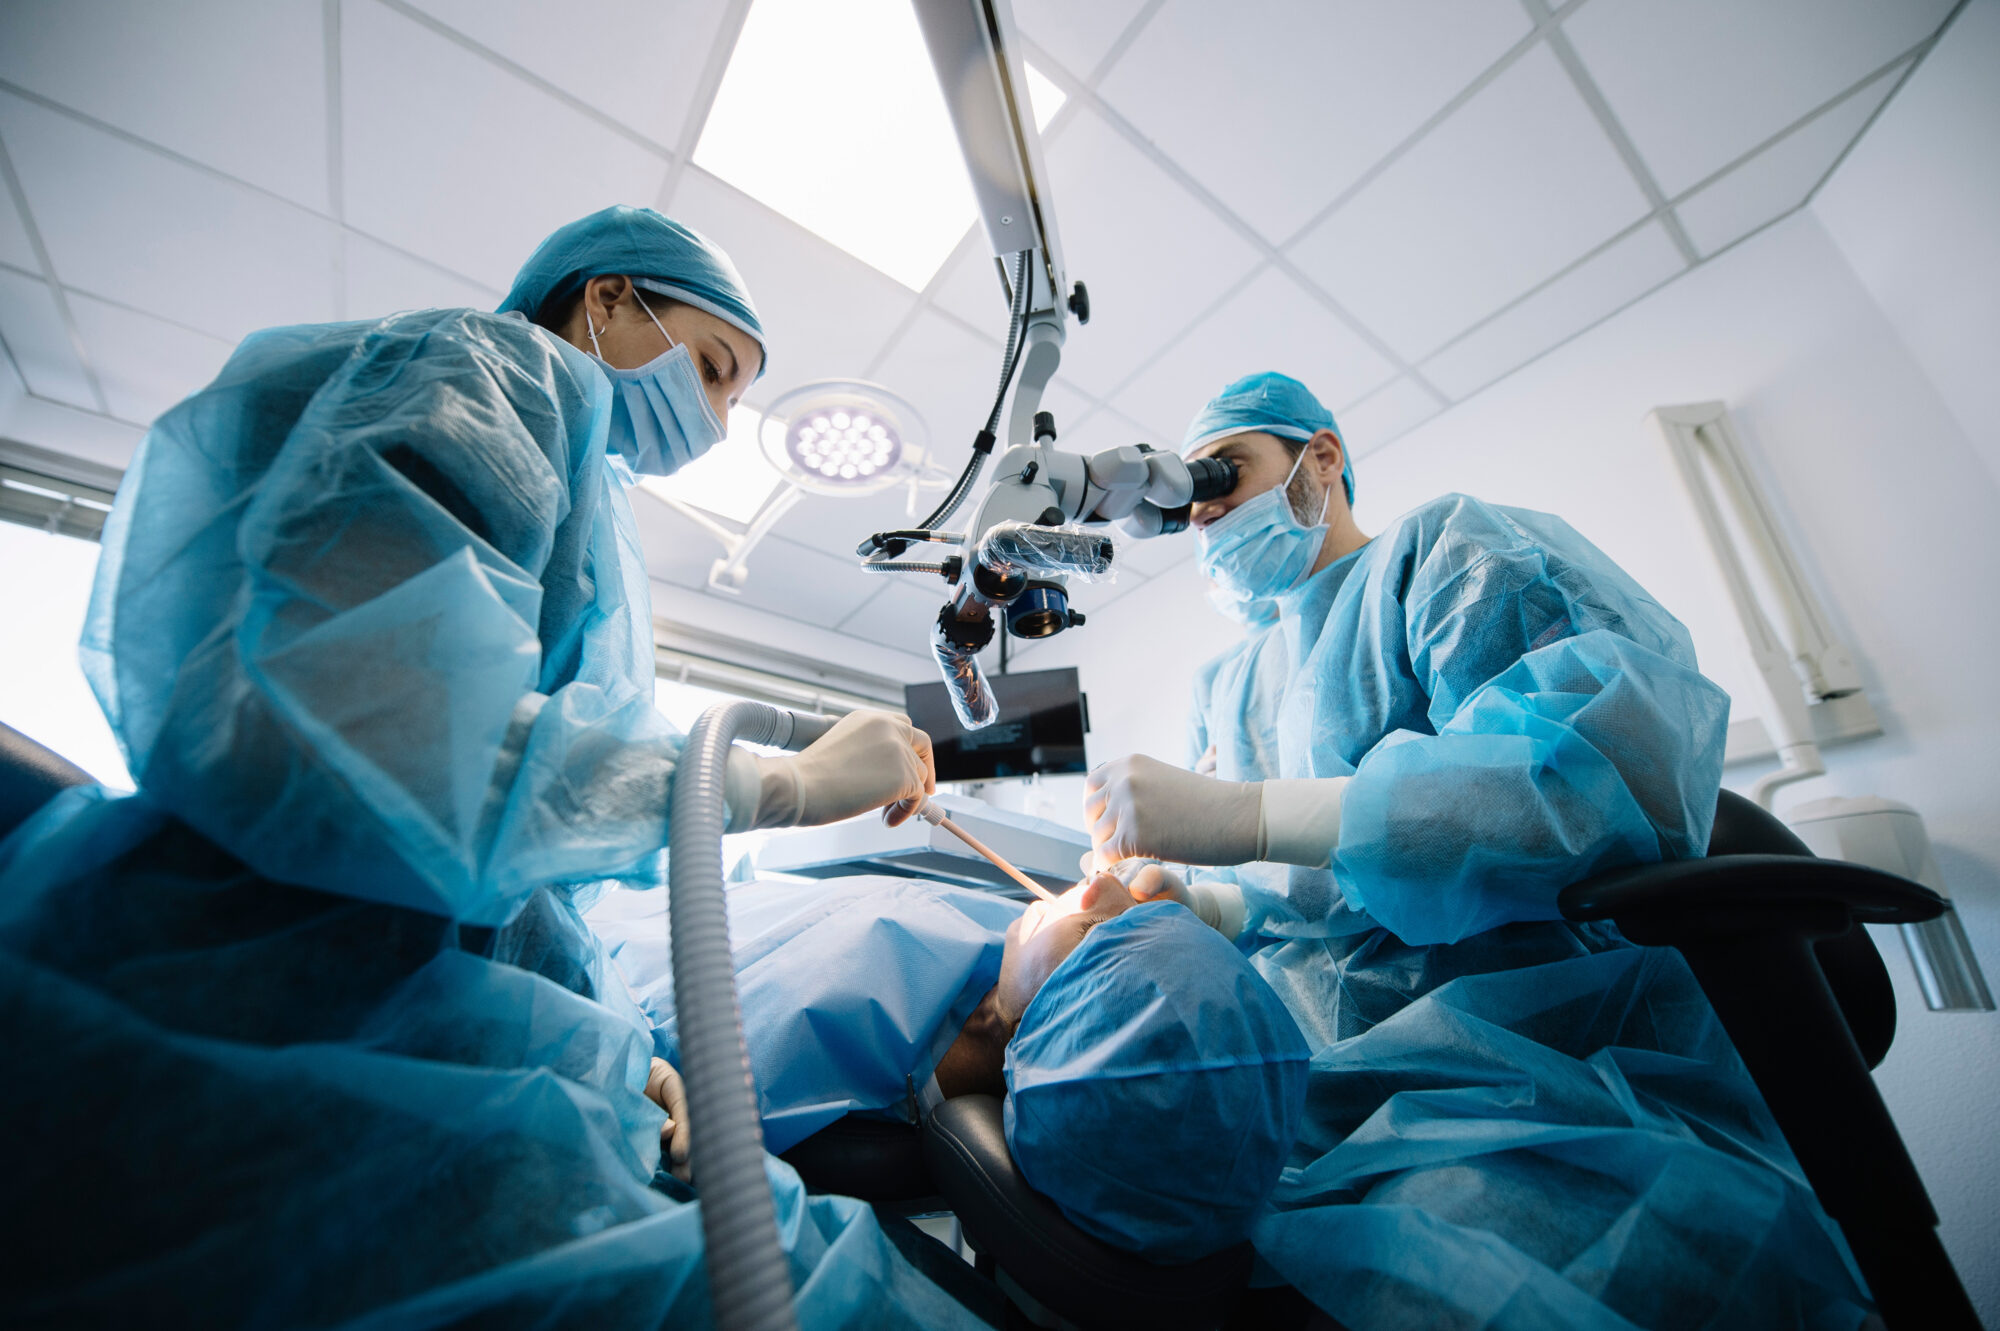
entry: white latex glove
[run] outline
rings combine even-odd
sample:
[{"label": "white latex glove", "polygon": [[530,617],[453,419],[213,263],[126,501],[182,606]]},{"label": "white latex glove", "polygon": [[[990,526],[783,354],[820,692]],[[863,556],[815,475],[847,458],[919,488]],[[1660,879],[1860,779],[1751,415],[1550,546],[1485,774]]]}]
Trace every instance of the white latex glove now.
[{"label": "white latex glove", "polygon": [[678,1071],[664,1060],[654,1056],[644,1093],[666,1112],[667,1118],[661,1129],[661,1145],[662,1161],[674,1176],[684,1182],[691,1182],[690,1139],[685,1088]]},{"label": "white latex glove", "polygon": [[1216,745],[1211,743],[1197,761],[1193,769],[1198,775],[1214,776],[1218,769],[1218,753]]},{"label": "white latex glove", "polygon": [[1084,816],[1089,821],[1096,867],[1108,870],[1120,860],[1140,856],[1201,865],[1235,865],[1260,858],[1261,783],[1227,782],[1196,774],[1142,755],[1134,755],[1102,765],[1087,776],[1083,801]]},{"label": "white latex glove", "polygon": [[[906,820],[925,796],[935,791],[935,768],[930,737],[899,715],[864,708],[842,717],[828,732],[800,753],[766,756],[737,751],[731,755],[731,784],[735,786],[743,758],[755,762],[755,815],[748,827],[769,828],[831,823],[882,807],[891,826]],[[730,831],[747,830],[732,817]]]},{"label": "white latex glove", "polygon": [[1246,917],[1246,908],[1240,891],[1231,884],[1208,882],[1187,883],[1178,875],[1152,860],[1134,859],[1123,862],[1109,871],[1125,884],[1131,895],[1140,902],[1163,900],[1177,902],[1192,911],[1197,917],[1232,941],[1241,933]]}]

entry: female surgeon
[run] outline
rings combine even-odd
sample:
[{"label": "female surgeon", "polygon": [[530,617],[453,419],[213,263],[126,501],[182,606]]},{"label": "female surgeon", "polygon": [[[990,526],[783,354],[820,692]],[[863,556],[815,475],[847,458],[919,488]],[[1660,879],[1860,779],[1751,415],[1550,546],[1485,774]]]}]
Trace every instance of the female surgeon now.
[{"label": "female surgeon", "polygon": [[[173,1325],[515,1322],[659,1327],[706,1323],[698,1215],[676,1182],[654,1183],[663,1115],[645,1096],[651,1033],[578,911],[597,880],[659,883],[680,735],[655,711],[648,584],[624,487],[637,472],[670,473],[721,441],[729,408],[765,366],[764,333],[740,277],[714,244],[652,211],[612,207],[559,230],[533,254],[498,313],[436,308],[363,323],[272,329],[247,338],[212,384],[163,415],[140,446],[110,518],[83,648],[86,671],[127,755],[139,791],[70,790],[0,845],[0,1044],[8,1050],[9,1130],[0,1141],[0,1209],[22,1218],[0,1322],[72,1326],[146,1319]],[[805,1195],[780,1167],[773,1176],[804,1325],[962,1325],[968,1314],[897,1255],[865,1207]],[[933,786],[928,740],[896,717],[857,713],[796,757],[733,759],[727,779],[731,827],[819,822],[916,799]]]},{"label": "female surgeon", "polygon": [[1313,1043],[1306,1126],[1254,1240],[1264,1261],[1342,1325],[1387,1328],[1699,1328],[1856,1327],[1868,1311],[1843,1246],[1680,954],[1632,946],[1611,928],[1561,920],[1557,892],[1607,867],[1702,855],[1717,803],[1728,696],[1698,673],[1687,631],[1624,572],[1558,518],[1451,494],[1426,502],[1369,539],[1354,525],[1352,466],[1334,418],[1300,382],[1264,373],[1227,386],[1192,422],[1183,449],[1237,462],[1237,489],[1194,510],[1203,571],[1252,632],[1199,676],[1192,761],[1213,776],[1135,757],[1102,767],[1085,784],[1099,858],[1141,855],[1221,867],[1184,884],[1155,865],[1131,876],[1133,895],[1180,898],[1248,954]]}]

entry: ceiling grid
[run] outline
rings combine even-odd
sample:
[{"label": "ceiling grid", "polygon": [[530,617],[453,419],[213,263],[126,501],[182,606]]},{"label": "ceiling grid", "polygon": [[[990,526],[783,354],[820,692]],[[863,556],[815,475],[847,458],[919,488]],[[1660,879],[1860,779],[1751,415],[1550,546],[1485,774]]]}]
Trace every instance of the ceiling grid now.
[{"label": "ceiling grid", "polygon": [[[1318,371],[1364,456],[1805,205],[1929,50],[1964,0],[1777,0],[1747,8],[1725,0],[1412,0],[1391,10],[1290,0],[1239,0],[1222,24],[1207,0],[1015,0],[1027,58],[1068,96],[1045,133],[1071,276],[1092,284],[1107,317],[1070,333],[1070,355],[1052,393],[1077,447],[1173,438],[1195,402],[1289,339],[1350,362]],[[46,292],[37,309],[0,307],[0,345],[32,397],[102,419],[107,450],[129,450],[129,428],[211,375],[238,330],[269,322],[384,315],[394,303],[492,303],[528,224],[621,199],[757,223],[744,251],[791,288],[771,297],[775,367],[752,406],[814,372],[870,376],[939,404],[930,425],[946,466],[990,400],[1005,313],[976,222],[920,292],[905,288],[690,164],[754,0],[582,0],[563,21],[472,0],[274,0],[233,10],[214,3],[170,23],[143,0],[18,0],[0,9],[0,176],[20,225],[0,230],[6,293]],[[908,584],[864,585],[848,535],[895,522],[901,503],[801,503],[750,565],[769,584],[744,603],[778,618],[878,644],[924,595]],[[666,92],[597,83],[593,50],[623,24],[635,42],[694,32],[696,45],[645,62],[667,72]],[[713,542],[650,510],[643,517],[654,575],[699,592]],[[1595,198],[1588,219],[1467,152],[1495,142],[1524,157],[1571,154],[1549,177]],[[1186,563],[1146,548],[1116,585],[1090,589],[1088,609]],[[1243,191],[1243,162],[1291,173],[1280,199]],[[1386,51],[1431,81],[1356,66]],[[37,393],[31,363],[75,400]],[[899,367],[921,366],[933,383],[896,383]],[[1154,201],[1145,212],[1121,208],[1127,191]],[[1477,119],[1526,116],[1467,135]],[[541,116],[561,125],[510,139]],[[922,657],[918,623],[900,652]],[[219,251],[242,272],[210,273]],[[705,224],[727,248],[737,228]],[[1298,87],[1323,68],[1329,89]]]}]

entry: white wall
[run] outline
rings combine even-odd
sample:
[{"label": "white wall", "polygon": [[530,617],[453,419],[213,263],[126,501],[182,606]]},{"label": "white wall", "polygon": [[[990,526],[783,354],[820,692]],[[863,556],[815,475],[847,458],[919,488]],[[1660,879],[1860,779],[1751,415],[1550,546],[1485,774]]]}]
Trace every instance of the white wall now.
[{"label": "white wall", "polygon": [[1996,476],[2000,477],[2000,284],[2000,51],[2000,0],[1973,0],[1815,200],[1813,207],[1883,311],[1934,383]]},{"label": "white wall", "polygon": [[[1970,936],[1992,980],[2000,977],[2000,711],[1989,677],[2000,654],[2000,470],[1990,466],[1996,368],[1996,225],[1993,136],[1958,138],[1960,125],[1993,116],[2000,79],[1974,80],[1966,61],[1990,69],[1994,4],[1980,0],[1906,91],[1917,124],[1891,106],[1881,132],[1927,146],[1926,168],[1913,173],[1901,154],[1856,153],[1846,171],[1912,175],[1907,191],[1962,170],[1990,183],[1931,189],[1917,212],[1864,215],[1848,201],[1889,187],[1839,181],[1837,235],[1866,235],[1860,275],[1813,210],[1797,214],[1358,464],[1359,514],[1364,529],[1450,489],[1562,514],[1633,573],[1693,631],[1704,668],[1739,697],[1750,697],[1739,634],[1662,451],[1640,424],[1655,405],[1725,398],[1837,631],[1853,650],[1887,733],[1827,752],[1831,775],[1787,789],[1780,801],[1869,792],[1907,801],[1923,812]],[[1928,1013],[1894,933],[1877,937],[1898,986],[1899,1036],[1877,1077],[1941,1212],[1945,1240],[1988,1324],[2000,1325],[2000,1087],[2000,1015]],[[1233,631],[1207,609],[1191,564],[1093,615],[1090,626],[1022,657],[1022,668],[1078,663],[1093,701],[1095,759],[1137,749],[1178,761],[1190,675]],[[1866,230],[1915,227],[1928,260],[1877,270],[1869,256],[1896,250],[1902,240]],[[1744,767],[1725,776],[1739,790],[1761,772]]]}]

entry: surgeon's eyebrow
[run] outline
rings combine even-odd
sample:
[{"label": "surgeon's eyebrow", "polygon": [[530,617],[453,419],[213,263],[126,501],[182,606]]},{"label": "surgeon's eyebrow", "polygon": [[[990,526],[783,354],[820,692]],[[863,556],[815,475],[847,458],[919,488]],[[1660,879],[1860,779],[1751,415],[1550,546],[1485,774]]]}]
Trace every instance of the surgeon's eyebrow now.
[{"label": "surgeon's eyebrow", "polygon": [[723,350],[729,357],[729,382],[734,383],[740,371],[740,363],[736,354],[727,341],[718,334],[711,332],[710,337],[712,342]]}]

